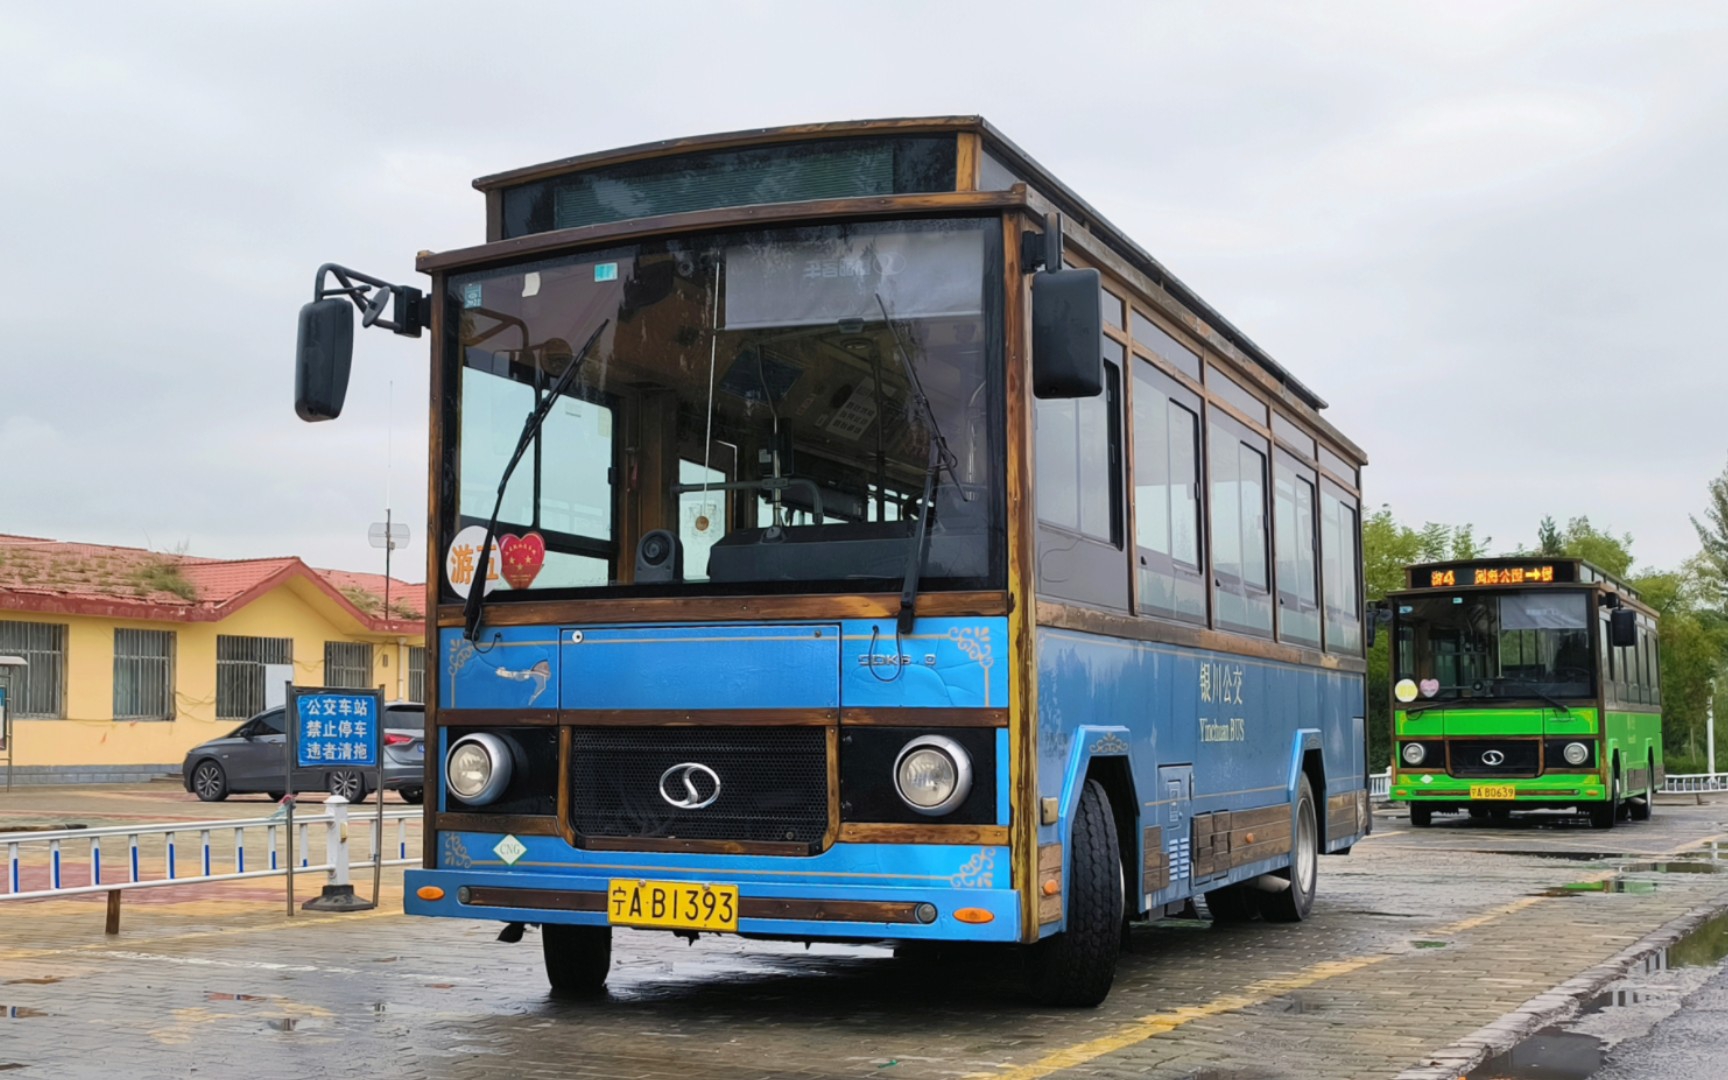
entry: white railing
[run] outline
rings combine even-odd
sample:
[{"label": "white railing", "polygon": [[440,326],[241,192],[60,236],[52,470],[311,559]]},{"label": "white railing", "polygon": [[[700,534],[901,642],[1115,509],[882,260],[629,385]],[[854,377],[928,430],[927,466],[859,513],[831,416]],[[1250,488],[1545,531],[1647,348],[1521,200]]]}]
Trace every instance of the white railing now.
[{"label": "white railing", "polygon": [[[285,847],[289,823],[280,813],[269,818],[117,826],[53,831],[0,833],[6,856],[6,879],[0,902],[49,899],[109,892],[111,904],[117,904],[118,893],[128,890],[256,879],[289,874],[290,867]],[[370,867],[380,854],[390,855],[374,816],[349,817],[346,800],[332,799],[323,813],[293,817],[295,872],[328,872],[345,882],[348,867],[337,863],[346,855],[349,826],[365,822],[370,847],[366,858],[353,864]],[[419,856],[409,857],[407,824],[424,816],[420,809],[385,810],[384,820],[395,823],[394,857],[382,859],[382,866],[419,864]],[[118,870],[104,864],[104,844],[111,854],[120,849]],[[314,850],[341,854],[316,863],[309,861]],[[24,887],[26,878],[46,877],[46,886]],[[67,866],[65,862],[87,852],[87,864]],[[312,836],[324,842],[315,849]]]},{"label": "white railing", "polygon": [[1368,775],[1369,793],[1371,799],[1384,799],[1389,798],[1390,784],[1390,772],[1381,772]]}]

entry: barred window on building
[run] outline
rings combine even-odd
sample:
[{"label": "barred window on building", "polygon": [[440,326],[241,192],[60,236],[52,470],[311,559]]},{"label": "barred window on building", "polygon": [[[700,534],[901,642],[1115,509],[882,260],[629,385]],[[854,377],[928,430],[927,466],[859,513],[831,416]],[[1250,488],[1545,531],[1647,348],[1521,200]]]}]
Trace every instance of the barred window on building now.
[{"label": "barred window on building", "polygon": [[324,670],[325,687],[367,689],[373,688],[373,645],[365,643],[337,642],[325,642]]},{"label": "barred window on building", "polygon": [[15,719],[64,719],[67,646],[67,625],[0,620],[0,654],[19,656],[27,662],[27,668],[14,669],[7,708]]},{"label": "barred window on building", "polygon": [[172,720],[175,716],[175,634],[171,631],[116,629],[115,634],[114,665],[114,720]]},{"label": "barred window on building", "polygon": [[410,646],[408,652],[408,685],[407,690],[408,700],[419,703],[425,703],[425,657],[426,651],[424,647]]},{"label": "barred window on building", "polygon": [[218,635],[216,671],[217,720],[244,720],[262,711],[266,703],[266,665],[292,665],[293,639]]}]

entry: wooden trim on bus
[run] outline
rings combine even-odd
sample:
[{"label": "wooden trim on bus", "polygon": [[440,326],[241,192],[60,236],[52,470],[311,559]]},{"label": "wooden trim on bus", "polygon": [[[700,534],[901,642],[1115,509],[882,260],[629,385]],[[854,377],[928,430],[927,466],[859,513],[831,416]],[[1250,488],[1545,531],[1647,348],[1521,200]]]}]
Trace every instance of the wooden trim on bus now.
[{"label": "wooden trim on bus", "polygon": [[[847,901],[743,896],[739,898],[738,913],[740,918],[779,920],[910,924],[918,922],[916,901]],[[468,885],[466,906],[601,913],[607,911],[607,894],[593,890],[566,890]]]},{"label": "wooden trim on bus", "polygon": [[1366,673],[1367,665],[1362,657],[1331,654],[1316,649],[1147,617],[1137,618],[1040,598],[1035,608],[1039,627],[1066,629],[1124,639],[1205,649],[1227,654],[1353,673]]},{"label": "wooden trim on bus", "polygon": [[979,171],[981,159],[981,137],[976,133],[970,133],[962,131],[956,135],[956,191],[976,191],[979,187]]},{"label": "wooden trim on bus", "polygon": [[435,815],[436,831],[457,831],[490,834],[508,834],[542,836],[561,836],[562,832],[557,817],[546,815],[500,814],[493,815],[463,812],[440,812]]},{"label": "wooden trim on bus", "polygon": [[1036,883],[1038,816],[1031,810],[1038,805],[1037,744],[1037,683],[1033,626],[1033,599],[1036,595],[1036,529],[1031,470],[1035,456],[1030,385],[1030,286],[1020,264],[1019,225],[1012,218],[1004,219],[1003,340],[1005,382],[1005,425],[1008,544],[1009,627],[1008,632],[1009,734],[1011,830],[1010,881],[1020,895],[1020,940],[1031,943],[1038,938]]},{"label": "wooden trim on bus", "polygon": [[975,727],[993,728],[1009,726],[1009,708],[892,708],[888,707],[868,708],[841,707],[840,716],[841,726],[881,726],[925,728]]},{"label": "wooden trim on bus", "polygon": [[477,190],[484,191],[598,168],[696,152],[762,146],[835,137],[858,137],[971,132],[975,138],[983,129],[982,117],[974,115],[834,122],[751,129],[671,139],[573,156],[478,177],[472,183]]},{"label": "wooden trim on bus", "polygon": [[551,231],[437,253],[423,252],[416,258],[417,270],[423,273],[463,270],[510,260],[521,260],[656,237],[795,222],[816,223],[866,217],[901,217],[1027,210],[1027,193],[1023,184],[1005,192],[951,192],[889,196],[875,196],[729,207],[661,215]]},{"label": "wooden trim on bus", "polygon": [[964,825],[868,823],[845,822],[840,826],[839,839],[841,843],[931,844],[1002,846],[1010,844],[1010,830],[1008,826],[986,825]]},{"label": "wooden trim on bus", "polygon": [[694,726],[717,727],[740,726],[833,726],[839,722],[839,708],[779,708],[775,709],[713,709],[709,710],[637,709],[582,709],[564,710],[559,715],[561,725],[569,727],[673,727]]},{"label": "wooden trim on bus", "polygon": [[839,728],[830,726],[825,733],[826,770],[828,789],[828,823],[821,842],[821,850],[827,851],[839,838],[842,828],[841,819],[839,744]]},{"label": "wooden trim on bus", "polygon": [[584,850],[630,852],[784,856],[793,857],[807,857],[822,849],[818,845],[799,842],[785,842],[629,837],[577,837],[573,845]]},{"label": "wooden trim on bus", "polygon": [[[484,620],[488,627],[554,625],[559,626],[661,622],[669,625],[739,621],[826,621],[891,618],[899,613],[899,594],[858,594],[715,597],[623,598],[507,602],[489,601]],[[920,617],[1002,616],[1009,613],[1010,593],[994,591],[943,592],[921,592],[918,604]],[[446,603],[436,608],[439,627],[462,626],[462,606]],[[442,575],[441,563],[433,573]]]},{"label": "wooden trim on bus", "polygon": [[[438,839],[434,824],[443,758],[439,737],[440,684],[440,659],[436,621],[426,618],[424,632],[425,655],[423,689],[425,713],[423,745],[430,747],[424,762],[422,841],[422,865],[428,868],[436,867]],[[428,435],[429,455],[426,536],[437,537],[440,510],[439,489],[444,444],[442,414],[444,402],[443,366],[445,306],[440,300],[444,283],[443,275],[433,274],[429,302],[429,414]],[[443,561],[438,543],[426,543],[424,612],[435,612],[443,574]]]},{"label": "wooden trim on bus", "polygon": [[525,727],[556,726],[559,721],[559,711],[553,708],[515,709],[461,709],[451,708],[442,714],[443,727]]}]

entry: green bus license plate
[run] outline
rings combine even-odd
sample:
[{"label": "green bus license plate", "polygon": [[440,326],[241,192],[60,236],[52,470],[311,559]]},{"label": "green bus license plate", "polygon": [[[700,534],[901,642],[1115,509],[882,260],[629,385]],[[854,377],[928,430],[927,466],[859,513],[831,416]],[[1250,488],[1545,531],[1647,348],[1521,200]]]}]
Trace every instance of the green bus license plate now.
[{"label": "green bus license plate", "polygon": [[1510,800],[1516,798],[1516,791],[1513,785],[1488,784],[1482,785],[1472,784],[1470,788],[1470,798],[1474,800]]},{"label": "green bus license plate", "polygon": [[738,888],[734,886],[614,879],[608,885],[608,921],[613,924],[642,927],[736,932],[738,919]]}]

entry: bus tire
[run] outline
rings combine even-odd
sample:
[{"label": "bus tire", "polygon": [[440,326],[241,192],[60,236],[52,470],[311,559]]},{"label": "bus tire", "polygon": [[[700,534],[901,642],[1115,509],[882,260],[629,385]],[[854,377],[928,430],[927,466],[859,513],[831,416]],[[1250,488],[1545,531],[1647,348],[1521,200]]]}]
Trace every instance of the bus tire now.
[{"label": "bus tire", "polygon": [[1591,826],[1598,830],[1608,830],[1614,827],[1618,817],[1620,806],[1620,774],[1617,766],[1612,774],[1609,795],[1605,801],[1589,806],[1589,818]]},{"label": "bus tire", "polygon": [[1205,894],[1206,904],[1215,924],[1236,924],[1250,921],[1259,915],[1259,909],[1252,887],[1239,883],[1210,891]]},{"label": "bus tire", "polygon": [[1640,821],[1648,821],[1652,818],[1656,789],[1654,759],[1653,751],[1648,760],[1646,779],[1647,786],[1641,802],[1635,801],[1631,803],[1629,814],[1631,820]]},{"label": "bus tire", "polygon": [[1291,882],[1289,888],[1276,892],[1257,892],[1260,914],[1267,922],[1290,923],[1303,921],[1310,914],[1317,885],[1317,871],[1320,845],[1314,796],[1306,774],[1300,780],[1292,825],[1293,833],[1290,866],[1275,873]]},{"label": "bus tire", "polygon": [[1081,794],[1070,846],[1066,929],[1031,946],[1029,968],[1032,995],[1045,1005],[1072,1007],[1094,1007],[1103,1001],[1112,986],[1120,948],[1125,901],[1122,868],[1114,817],[1102,784],[1088,779]]},{"label": "bus tire", "polygon": [[1413,828],[1427,828],[1431,826],[1433,812],[1432,807],[1419,803],[1411,803],[1410,808],[1410,822]]},{"label": "bus tire", "polygon": [[541,926],[545,969],[550,987],[555,994],[576,995],[595,995],[603,990],[610,968],[612,936],[611,926],[586,926],[548,923]]}]

